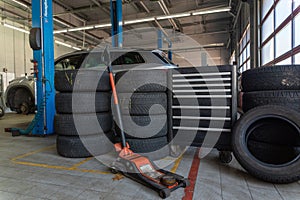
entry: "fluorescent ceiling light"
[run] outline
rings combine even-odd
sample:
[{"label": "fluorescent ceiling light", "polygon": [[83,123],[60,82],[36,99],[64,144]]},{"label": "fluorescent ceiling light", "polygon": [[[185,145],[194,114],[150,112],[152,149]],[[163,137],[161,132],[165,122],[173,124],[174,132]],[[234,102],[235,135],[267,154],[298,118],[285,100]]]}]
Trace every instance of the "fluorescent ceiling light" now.
[{"label": "fluorescent ceiling light", "polygon": [[198,11],[192,12],[192,14],[193,16],[198,15],[211,14],[213,13],[226,12],[230,11],[232,9],[229,7],[225,7],[227,8],[223,8],[208,10]]},{"label": "fluorescent ceiling light", "polygon": [[25,4],[16,0],[11,0],[14,2],[26,8],[30,8]]},{"label": "fluorescent ceiling light", "polygon": [[[124,22],[125,26],[127,24],[134,24],[143,22],[147,22],[151,21],[168,19],[186,17],[198,15],[210,14],[214,13],[227,12],[231,10],[231,7],[224,7],[222,8],[217,8],[209,10],[203,10],[195,11],[187,13],[188,12],[182,13],[177,13],[169,15],[165,15],[161,16],[144,18],[140,19],[132,20],[128,20]],[[111,27],[111,23],[106,23],[108,24],[101,24],[83,27],[74,28],[68,29],[63,29],[54,31],[54,33],[62,33],[70,31],[78,31],[90,29],[102,28]],[[122,25],[122,22],[120,22],[120,25]]]},{"label": "fluorescent ceiling light", "polygon": [[149,17],[151,18],[146,18],[134,20],[128,20],[124,22],[125,25],[130,24],[132,24],[144,22],[154,21],[156,19],[153,17]]},{"label": "fluorescent ceiling light", "polygon": [[22,28],[16,27],[15,26],[4,23],[4,25],[5,27],[13,29],[24,33],[29,34],[29,31]]},{"label": "fluorescent ceiling light", "polygon": [[56,40],[54,42],[58,44],[66,47],[75,49],[76,50],[82,50],[79,48],[66,43]]},{"label": "fluorescent ceiling light", "polygon": [[187,17],[191,15],[191,13],[179,13],[181,14],[168,15],[164,16],[160,16],[156,17],[157,20],[161,20],[166,19],[176,18]]},{"label": "fluorescent ceiling light", "polygon": [[110,27],[111,25],[111,23],[106,23],[108,24],[99,24],[94,26],[94,28],[101,28]]},{"label": "fluorescent ceiling light", "polygon": [[54,30],[53,33],[55,34],[60,33],[64,33],[69,31],[66,29],[62,29],[60,30]]},{"label": "fluorescent ceiling light", "polygon": [[83,27],[80,27],[68,29],[69,32],[78,31],[92,29],[95,27],[93,26],[87,26]]}]

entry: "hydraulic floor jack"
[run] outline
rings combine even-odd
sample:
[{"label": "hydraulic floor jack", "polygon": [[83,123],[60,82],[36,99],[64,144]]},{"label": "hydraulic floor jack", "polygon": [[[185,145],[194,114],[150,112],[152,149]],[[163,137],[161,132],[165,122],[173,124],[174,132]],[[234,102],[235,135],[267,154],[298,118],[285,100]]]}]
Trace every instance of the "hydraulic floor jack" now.
[{"label": "hydraulic floor jack", "polygon": [[111,63],[110,54],[106,46],[102,58],[108,69],[115,107],[116,109],[117,118],[121,132],[121,143],[115,144],[115,148],[119,155],[117,159],[112,163],[111,168],[112,173],[117,173],[119,172],[128,177],[158,192],[159,196],[164,199],[168,197],[172,191],[182,187],[184,188],[189,185],[189,180],[181,176],[176,174],[159,168],[150,160],[146,157],[135,153],[131,151],[125,137],[118,99]]}]

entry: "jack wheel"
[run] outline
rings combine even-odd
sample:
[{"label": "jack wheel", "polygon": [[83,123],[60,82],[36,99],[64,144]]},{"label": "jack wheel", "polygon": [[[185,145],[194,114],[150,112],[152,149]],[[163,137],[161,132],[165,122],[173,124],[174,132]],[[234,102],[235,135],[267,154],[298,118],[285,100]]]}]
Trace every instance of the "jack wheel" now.
[{"label": "jack wheel", "polygon": [[114,168],[110,168],[111,173],[116,174],[118,173],[118,170]]},{"label": "jack wheel", "polygon": [[190,181],[188,179],[184,179],[183,181],[182,179],[183,187],[185,188],[189,186],[190,186]]},{"label": "jack wheel", "polygon": [[5,112],[3,107],[0,106],[0,118],[4,116]]},{"label": "jack wheel", "polygon": [[232,158],[232,155],[230,151],[220,151],[219,154],[219,159],[221,162],[221,163],[225,164],[229,164],[232,160],[233,156]]},{"label": "jack wheel", "polygon": [[164,199],[170,196],[170,190],[167,188],[165,188],[159,191],[159,196],[163,199]]}]

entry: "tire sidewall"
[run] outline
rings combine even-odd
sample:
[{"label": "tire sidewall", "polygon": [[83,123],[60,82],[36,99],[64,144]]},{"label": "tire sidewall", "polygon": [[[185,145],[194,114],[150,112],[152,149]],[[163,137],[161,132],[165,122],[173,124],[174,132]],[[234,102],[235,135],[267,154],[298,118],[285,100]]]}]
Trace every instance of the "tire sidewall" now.
[{"label": "tire sidewall", "polygon": [[253,156],[250,152],[247,147],[246,141],[246,137],[247,131],[251,124],[252,124],[259,119],[264,118],[266,115],[271,116],[278,116],[283,117],[293,122],[299,129],[300,125],[300,119],[298,113],[286,108],[277,106],[262,106],[251,110],[238,121],[234,127],[233,132],[233,138],[232,142],[234,155],[243,167],[253,174],[253,173],[260,176],[259,174],[263,173],[270,176],[273,176],[279,179],[282,178],[291,178],[290,176],[300,176],[300,159],[298,156],[297,160],[290,164],[291,165],[281,166],[269,165],[260,161]]}]

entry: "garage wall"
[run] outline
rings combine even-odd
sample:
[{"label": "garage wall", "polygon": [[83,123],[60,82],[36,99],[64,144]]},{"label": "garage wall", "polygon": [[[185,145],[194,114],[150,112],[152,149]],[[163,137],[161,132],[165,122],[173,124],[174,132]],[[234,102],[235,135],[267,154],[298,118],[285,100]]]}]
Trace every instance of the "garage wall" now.
[{"label": "garage wall", "polygon": [[[5,83],[9,81],[15,77],[23,76],[25,73],[30,74],[31,72],[32,65],[30,61],[33,57],[33,53],[30,47],[29,42],[29,35],[25,33],[5,27],[2,25],[0,25],[0,44],[2,44],[0,51],[0,72],[3,72],[3,68],[6,68],[8,75],[3,77]],[[55,58],[63,54],[74,51],[75,50],[61,45],[54,44],[54,56]],[[6,78],[10,80],[5,80]]]}]

